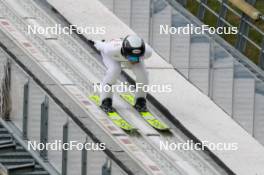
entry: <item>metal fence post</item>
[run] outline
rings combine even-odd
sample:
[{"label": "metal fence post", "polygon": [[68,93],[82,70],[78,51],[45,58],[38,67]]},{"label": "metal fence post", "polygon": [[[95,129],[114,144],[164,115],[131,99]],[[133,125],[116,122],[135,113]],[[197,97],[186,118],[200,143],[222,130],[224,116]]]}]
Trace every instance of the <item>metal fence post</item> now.
[{"label": "metal fence post", "polygon": [[23,137],[26,141],[27,139],[27,135],[28,137],[27,133],[28,125],[28,107],[29,91],[29,79],[24,85],[23,103],[23,131],[22,129]]},{"label": "metal fence post", "polygon": [[110,160],[107,158],[105,163],[103,164],[102,169],[102,175],[111,175],[111,172],[112,164],[111,160]]},{"label": "metal fence post", "polygon": [[219,14],[217,21],[217,26],[220,27],[224,27],[224,23],[225,24],[223,20],[224,19],[225,19],[227,11],[227,8],[225,4],[226,4],[227,0],[222,0],[221,5],[220,11]]},{"label": "metal fence post", "polygon": [[10,114],[12,106],[11,98],[10,94],[11,84],[11,61],[9,60],[7,60],[6,65],[4,67],[4,78],[2,83],[1,86],[2,91],[3,95],[2,103],[3,107],[1,108],[3,108],[1,112],[2,112],[3,118],[4,120],[9,121],[10,119]]},{"label": "metal fence post", "polygon": [[188,6],[187,5],[187,0],[176,0],[184,7]]},{"label": "metal fence post", "polygon": [[150,0],[150,12],[149,16],[150,14],[149,23],[149,38],[148,42],[151,44],[153,44],[153,23],[154,9],[154,0]]},{"label": "metal fence post", "polygon": [[[48,113],[49,109],[48,98],[46,95],[45,98],[42,104],[41,105],[41,120],[40,137],[40,142],[46,144],[48,141]],[[47,160],[48,158],[48,153],[46,149],[44,149],[40,151],[40,155],[45,159],[43,160]]]},{"label": "metal fence post", "polygon": [[[85,146],[82,151],[82,158],[81,162],[82,160],[81,171],[81,175],[87,175],[87,149],[86,151]],[[88,138],[86,136],[86,140],[84,144],[86,144],[88,142]]]},{"label": "metal fence post", "polygon": [[[62,151],[62,168],[61,172],[63,172],[60,174],[64,175],[67,175],[67,168],[68,156],[67,151],[68,150],[64,149]],[[68,143],[68,126],[69,122],[67,121],[63,126],[63,144],[66,143]]]},{"label": "metal fence post", "polygon": [[263,36],[262,44],[259,57],[259,65],[262,70],[264,70],[264,38]]},{"label": "metal fence post", "polygon": [[[249,30],[249,26],[247,22],[245,22],[250,20],[250,17],[247,16],[247,15],[243,13],[242,16],[239,28],[239,31],[237,41],[235,46],[239,51],[244,52],[247,44],[247,40],[243,37],[245,36],[248,36]],[[256,0],[247,0],[248,3],[254,6],[256,2]]]},{"label": "metal fence post", "polygon": [[207,0],[200,0],[200,3],[197,16],[202,22],[204,19],[205,14],[206,10],[204,6],[205,5],[207,4]]}]

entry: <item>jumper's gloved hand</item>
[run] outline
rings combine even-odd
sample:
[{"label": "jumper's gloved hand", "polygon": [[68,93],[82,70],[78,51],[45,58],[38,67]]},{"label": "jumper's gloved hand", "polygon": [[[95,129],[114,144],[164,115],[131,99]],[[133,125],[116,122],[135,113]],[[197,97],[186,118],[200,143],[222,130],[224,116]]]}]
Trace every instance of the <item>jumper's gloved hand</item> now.
[{"label": "jumper's gloved hand", "polygon": [[95,43],[95,41],[88,39],[88,43],[92,45],[96,44]]},{"label": "jumper's gloved hand", "polygon": [[[89,39],[88,40],[89,44],[93,45],[93,47],[96,43],[96,41]],[[105,39],[102,39],[101,42],[105,42]]]}]

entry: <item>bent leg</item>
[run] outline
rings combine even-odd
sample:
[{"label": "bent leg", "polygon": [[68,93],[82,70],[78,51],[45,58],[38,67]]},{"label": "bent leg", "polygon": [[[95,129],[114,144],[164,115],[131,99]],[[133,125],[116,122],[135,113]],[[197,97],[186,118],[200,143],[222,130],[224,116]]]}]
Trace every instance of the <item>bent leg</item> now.
[{"label": "bent leg", "polygon": [[[116,83],[117,79],[119,76],[121,72],[121,66],[119,62],[108,58],[103,58],[103,61],[107,69],[105,76],[102,83],[103,87],[107,86],[107,85],[111,86]],[[101,101],[106,98],[112,98],[112,92],[107,92],[103,91],[101,94]]]},{"label": "bent leg", "polygon": [[[145,67],[144,62],[139,62],[141,63],[135,64],[132,65],[132,69],[134,73],[136,76],[136,83],[141,83],[141,85],[139,86],[148,85],[149,82],[148,77],[148,73]],[[140,98],[141,97],[146,98],[146,93],[141,89],[139,89],[136,93],[136,98]]]}]

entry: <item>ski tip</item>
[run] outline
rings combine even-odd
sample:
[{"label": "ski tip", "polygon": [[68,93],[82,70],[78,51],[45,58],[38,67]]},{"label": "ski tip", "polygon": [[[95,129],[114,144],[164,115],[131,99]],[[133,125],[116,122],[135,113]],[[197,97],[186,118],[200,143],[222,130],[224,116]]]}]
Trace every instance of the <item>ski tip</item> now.
[{"label": "ski tip", "polygon": [[155,124],[151,123],[152,127],[153,127],[158,130],[161,131],[169,131],[170,130],[170,126],[169,128],[165,123],[159,121],[158,124],[156,122]]}]

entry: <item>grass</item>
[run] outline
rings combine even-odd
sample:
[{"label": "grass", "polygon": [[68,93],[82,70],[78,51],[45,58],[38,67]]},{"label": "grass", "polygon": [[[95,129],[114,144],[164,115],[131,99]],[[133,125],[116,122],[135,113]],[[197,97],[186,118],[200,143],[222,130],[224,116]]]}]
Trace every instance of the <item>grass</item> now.
[{"label": "grass", "polygon": [[[244,54],[249,58],[255,63],[258,64],[260,51],[252,44],[248,42],[247,46],[246,46]],[[203,22],[208,25],[216,27],[217,25],[217,17],[207,10],[206,9],[205,16]],[[249,38],[255,42],[260,46],[264,38],[261,34],[254,29],[250,29],[249,32]],[[232,12],[228,11],[226,15],[226,19],[230,24],[234,26],[239,27],[240,22],[240,18],[232,13]],[[197,15],[199,8],[199,3],[195,0],[187,0],[187,8],[189,11],[195,15]],[[221,8],[221,4],[216,0],[207,0],[208,7],[209,6],[217,13],[219,12]],[[224,39],[234,46],[235,46],[237,39],[237,35],[221,35]],[[264,1],[262,0],[257,0],[255,7],[261,12],[264,14]],[[260,30],[264,31],[264,21],[252,21],[253,24],[257,25],[260,29]],[[229,3],[230,6],[238,12],[241,13],[241,11]]]}]

